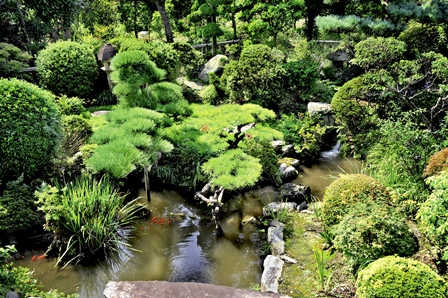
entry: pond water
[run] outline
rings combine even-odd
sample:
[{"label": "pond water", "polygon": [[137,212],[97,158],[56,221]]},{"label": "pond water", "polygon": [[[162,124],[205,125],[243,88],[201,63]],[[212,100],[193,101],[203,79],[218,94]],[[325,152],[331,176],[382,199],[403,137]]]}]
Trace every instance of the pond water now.
[{"label": "pond water", "polygon": [[[278,195],[272,187],[266,187],[236,196],[222,207],[226,215],[221,222],[225,237],[216,237],[214,224],[208,211],[186,202],[177,192],[166,190],[158,192],[151,192],[151,201],[148,208],[152,211],[149,219],[135,221],[136,235],[130,240],[133,250],[123,246],[122,252],[114,254],[105,261],[91,267],[79,266],[68,266],[62,270],[54,265],[56,260],[32,258],[44,253],[40,251],[32,251],[26,254],[24,258],[14,263],[18,266],[23,266],[33,269],[44,290],[56,289],[66,293],[79,293],[80,297],[104,297],[102,293],[109,280],[116,281],[159,280],[209,283],[247,289],[260,282],[262,267],[260,248],[263,244],[264,234],[251,224],[240,226],[241,220],[246,216],[257,217],[261,215],[263,206],[277,199]],[[311,186],[313,196],[321,198],[324,191],[338,173],[358,173],[361,167],[360,163],[353,159],[339,158],[336,147],[332,150],[324,153],[319,163],[310,167],[303,167],[298,178],[292,182]]]},{"label": "pond water", "polygon": [[104,297],[102,293],[108,281],[160,280],[209,283],[240,288],[249,288],[254,284],[258,284],[261,276],[262,265],[260,257],[260,231],[252,224],[239,229],[239,222],[235,224],[244,215],[260,216],[263,204],[262,200],[266,193],[275,193],[272,189],[266,188],[251,192],[234,200],[224,208],[227,214],[222,224],[226,237],[216,238],[215,227],[207,210],[188,203],[176,191],[151,192],[151,200],[149,207],[152,212],[149,219],[135,221],[136,236],[130,240],[133,250],[123,246],[123,251],[113,255],[105,261],[91,267],[79,266],[68,266],[62,270],[54,265],[56,260],[32,258],[44,252],[32,251],[19,261],[15,261],[15,265],[31,268],[43,286],[43,290],[57,289],[67,293],[79,293],[80,297]]}]

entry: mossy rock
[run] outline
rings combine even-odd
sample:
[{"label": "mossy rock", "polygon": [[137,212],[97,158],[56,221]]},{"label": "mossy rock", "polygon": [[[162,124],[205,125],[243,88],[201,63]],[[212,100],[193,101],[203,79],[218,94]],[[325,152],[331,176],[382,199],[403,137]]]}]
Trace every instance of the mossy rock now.
[{"label": "mossy rock", "polygon": [[325,192],[323,200],[322,211],[323,222],[325,226],[329,227],[339,223],[348,211],[351,206],[358,202],[381,201],[385,203],[389,202],[389,194],[384,186],[375,179],[369,176],[362,174],[345,174],[340,177],[331,183]]},{"label": "mossy rock", "polygon": [[357,294],[359,298],[380,298],[401,297],[405,298],[409,297],[416,298],[443,298],[447,297],[448,288],[445,281],[439,276],[428,266],[418,261],[394,256],[389,256],[377,260],[359,272],[357,282]]}]

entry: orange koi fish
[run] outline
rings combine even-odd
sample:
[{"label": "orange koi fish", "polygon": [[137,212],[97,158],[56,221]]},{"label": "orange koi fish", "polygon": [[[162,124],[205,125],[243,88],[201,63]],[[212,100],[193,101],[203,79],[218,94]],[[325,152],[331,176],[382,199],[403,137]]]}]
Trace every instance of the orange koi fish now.
[{"label": "orange koi fish", "polygon": [[38,255],[37,259],[40,260],[45,258],[46,257],[44,254],[39,256]]},{"label": "orange koi fish", "polygon": [[34,262],[36,258],[36,256],[34,255],[31,260],[31,262]]}]

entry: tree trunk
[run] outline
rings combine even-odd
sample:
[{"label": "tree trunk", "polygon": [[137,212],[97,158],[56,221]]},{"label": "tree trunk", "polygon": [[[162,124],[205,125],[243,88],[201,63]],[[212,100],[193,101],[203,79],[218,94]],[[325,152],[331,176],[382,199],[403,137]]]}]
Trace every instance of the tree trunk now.
[{"label": "tree trunk", "polygon": [[149,165],[145,165],[144,168],[144,174],[145,192],[146,197],[148,204],[151,200],[150,191],[149,174]]},{"label": "tree trunk", "polygon": [[171,28],[169,19],[165,9],[165,0],[155,0],[156,5],[159,12],[161,16],[162,21],[164,28],[166,39],[168,43],[172,43],[174,41],[173,38],[173,34]]},{"label": "tree trunk", "polygon": [[30,40],[28,33],[26,29],[26,27],[23,14],[21,10],[20,3],[18,0],[16,0],[17,10],[20,16],[20,19],[23,29],[25,35],[27,40],[27,48],[29,43],[30,44],[31,41]]},{"label": "tree trunk", "polygon": [[133,25],[134,32],[135,38],[138,38],[137,25],[137,0],[134,0],[133,2],[134,6],[134,10]]},{"label": "tree trunk", "polygon": [[[216,54],[217,42],[217,38],[218,37],[214,36],[212,38],[212,56],[213,58]],[[215,23],[216,23],[216,18],[214,15],[212,18],[212,22]]]},{"label": "tree trunk", "polygon": [[233,36],[233,40],[236,40],[237,38],[236,19],[235,21],[235,0],[233,1],[232,14],[232,20]]},{"label": "tree trunk", "polygon": [[63,34],[64,40],[69,40],[71,37],[71,30],[70,26],[67,26],[64,31],[64,36]]}]

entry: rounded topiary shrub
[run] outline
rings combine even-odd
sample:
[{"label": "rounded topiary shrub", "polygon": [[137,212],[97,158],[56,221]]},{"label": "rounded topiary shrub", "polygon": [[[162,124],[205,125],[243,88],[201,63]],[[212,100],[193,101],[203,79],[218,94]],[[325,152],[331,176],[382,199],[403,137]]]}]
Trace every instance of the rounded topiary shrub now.
[{"label": "rounded topiary shrub", "polygon": [[408,256],[413,254],[418,246],[415,238],[405,222],[405,218],[399,214],[392,208],[385,205],[370,202],[372,203],[359,203],[355,204],[336,227],[334,231],[335,237],[333,242],[334,246],[337,250],[341,251],[348,262],[354,269],[367,263],[385,256],[391,255]]},{"label": "rounded topiary shrub", "polygon": [[379,201],[388,202],[389,199],[389,195],[385,187],[375,179],[369,176],[362,174],[346,174],[333,181],[325,191],[322,207],[322,215],[324,224],[328,227],[337,224],[345,215],[353,204],[360,202]]},{"label": "rounded topiary shrub", "polygon": [[50,45],[45,49],[40,51],[36,60],[37,70],[39,77],[41,86],[51,91],[56,94],[64,94],[70,96],[87,97],[92,91],[98,72],[96,60],[92,49],[85,45],[69,41],[60,41]]},{"label": "rounded topiary shrub", "polygon": [[57,107],[54,101],[54,96],[49,92],[45,91],[30,83],[13,79],[9,80],[3,78],[0,82],[0,127],[0,180],[11,180],[16,178],[22,174],[27,178],[34,177],[42,172],[46,165],[50,163],[54,156],[61,137],[61,125]]},{"label": "rounded topiary shrub", "polygon": [[393,256],[389,256],[377,260],[359,272],[356,284],[357,286],[357,294],[359,298],[380,298],[401,297],[405,298],[409,297],[416,298],[446,298],[448,289],[444,280],[439,276],[428,266],[415,260]]}]

